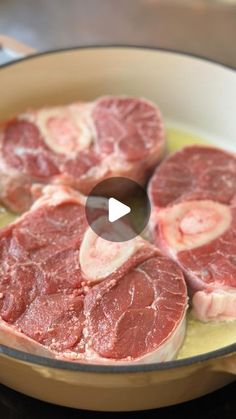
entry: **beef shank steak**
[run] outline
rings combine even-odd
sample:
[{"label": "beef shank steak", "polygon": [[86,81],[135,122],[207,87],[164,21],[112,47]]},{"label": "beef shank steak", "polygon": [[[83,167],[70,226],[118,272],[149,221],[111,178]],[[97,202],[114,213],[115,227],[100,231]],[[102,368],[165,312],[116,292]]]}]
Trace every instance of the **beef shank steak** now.
[{"label": "beef shank steak", "polygon": [[149,171],[161,160],[165,144],[163,123],[159,109],[152,103],[144,99],[128,97],[107,97],[99,98],[93,102],[75,103],[65,106],[46,108],[35,111],[29,111],[18,116],[14,119],[0,124],[0,200],[6,206],[15,212],[22,212],[28,209],[32,202],[31,185],[35,183],[60,183],[69,185],[87,195],[97,183],[109,177],[116,176],[124,176],[141,183],[146,182]]},{"label": "beef shank steak", "polygon": [[197,318],[203,321],[216,320],[236,320],[236,205],[236,159],[234,155],[212,147],[192,146],[185,148],[167,158],[154,173],[149,186],[149,193],[153,207],[151,219],[151,228],[154,240],[161,247],[165,254],[169,255],[184,270],[192,299],[193,310]]},{"label": "beef shank steak", "polygon": [[13,223],[0,231],[0,343],[34,353],[62,359],[95,362],[137,362],[160,361],[172,359],[182,343],[185,333],[185,315],[187,307],[187,295],[185,281],[181,270],[175,263],[162,254],[152,245],[138,237],[126,242],[109,242],[96,235],[87,224],[84,205],[85,197],[79,193],[64,186],[47,185],[43,190],[42,196],[35,202],[30,210]]}]

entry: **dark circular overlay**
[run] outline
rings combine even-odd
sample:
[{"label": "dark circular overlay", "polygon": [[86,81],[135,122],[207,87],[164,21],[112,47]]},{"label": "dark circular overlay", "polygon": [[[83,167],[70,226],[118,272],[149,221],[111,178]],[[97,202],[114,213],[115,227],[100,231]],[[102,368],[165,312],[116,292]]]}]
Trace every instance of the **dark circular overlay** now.
[{"label": "dark circular overlay", "polygon": [[[130,240],[139,235],[140,235],[145,228],[149,220],[151,208],[149,199],[145,190],[137,183],[127,178],[121,177],[112,177],[97,184],[92,190],[87,198],[86,207],[86,215],[88,223],[95,233],[99,236],[109,241],[120,242]],[[110,222],[108,217],[109,213],[109,198],[113,198],[128,206],[131,210],[130,213],[113,222]]]}]

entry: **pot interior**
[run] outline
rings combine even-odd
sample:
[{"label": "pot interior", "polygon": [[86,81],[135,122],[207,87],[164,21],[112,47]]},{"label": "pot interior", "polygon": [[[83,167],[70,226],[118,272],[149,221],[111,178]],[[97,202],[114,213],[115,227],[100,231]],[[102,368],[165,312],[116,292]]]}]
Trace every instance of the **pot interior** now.
[{"label": "pot interior", "polygon": [[[235,120],[236,98],[236,72],[220,65],[197,58],[170,52],[139,48],[111,47],[102,48],[85,48],[45,53],[0,68],[0,84],[1,90],[0,113],[0,122],[28,109],[61,104],[82,100],[92,100],[99,96],[108,94],[115,95],[131,95],[145,97],[155,102],[161,109],[167,129],[169,151],[176,150],[187,144],[204,143],[212,143],[236,152],[236,125]],[[179,354],[179,358],[186,358],[211,351],[235,343],[236,339],[236,322],[203,324],[190,317],[188,321],[188,330],[186,340]],[[1,225],[6,224],[13,219],[12,214],[3,212],[0,216]]]}]

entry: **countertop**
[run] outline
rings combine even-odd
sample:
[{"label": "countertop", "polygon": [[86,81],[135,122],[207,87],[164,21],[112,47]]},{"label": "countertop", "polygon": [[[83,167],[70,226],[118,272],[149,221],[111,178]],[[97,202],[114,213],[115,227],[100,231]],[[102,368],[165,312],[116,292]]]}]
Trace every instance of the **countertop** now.
[{"label": "countertop", "polygon": [[9,35],[34,47],[40,51],[57,48],[80,45],[103,44],[117,44],[148,45],[188,52],[209,58],[231,66],[236,67],[236,0],[82,0],[36,0],[0,0],[0,32]]}]

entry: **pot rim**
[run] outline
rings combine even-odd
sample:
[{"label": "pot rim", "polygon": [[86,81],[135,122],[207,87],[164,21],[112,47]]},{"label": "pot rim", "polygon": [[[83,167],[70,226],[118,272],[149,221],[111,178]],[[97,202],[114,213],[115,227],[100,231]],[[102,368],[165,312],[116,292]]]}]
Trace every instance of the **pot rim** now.
[{"label": "pot rim", "polygon": [[204,62],[207,62],[236,72],[236,67],[223,63],[212,58],[209,58],[203,55],[198,54],[185,51],[182,51],[178,49],[170,49],[163,47],[158,47],[154,46],[130,44],[109,43],[91,44],[86,45],[72,46],[60,48],[55,48],[38,52],[18,58],[14,60],[6,62],[7,63],[0,64],[0,70],[7,67],[14,66],[21,62],[30,60],[35,59],[40,57],[54,54],[58,54],[66,52],[73,51],[97,49],[124,49],[131,50],[129,49],[139,50],[154,51],[168,53],[175,55],[185,56],[186,57],[198,59]]}]

